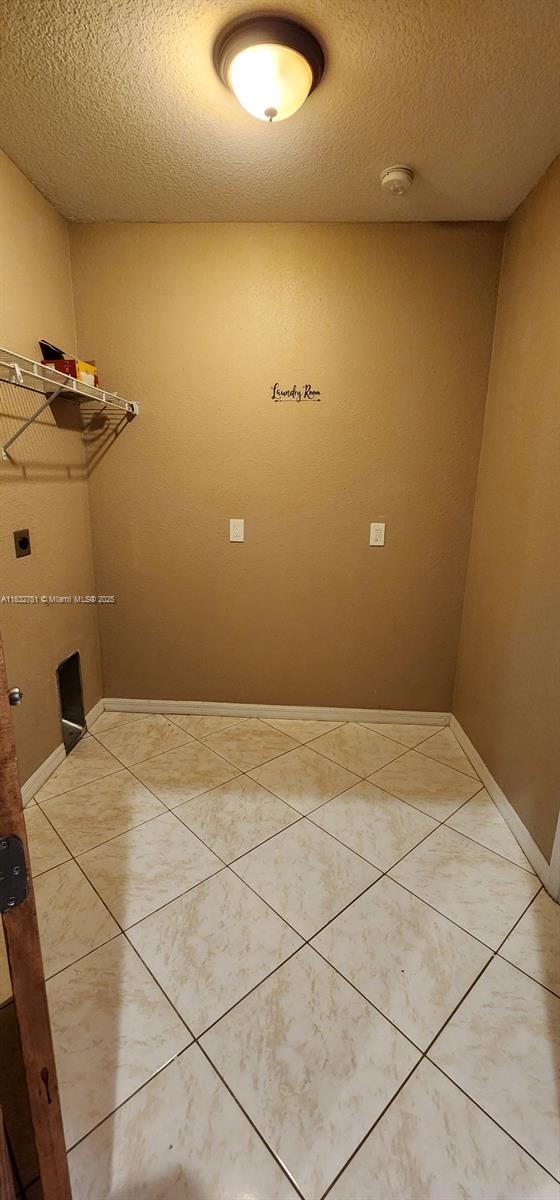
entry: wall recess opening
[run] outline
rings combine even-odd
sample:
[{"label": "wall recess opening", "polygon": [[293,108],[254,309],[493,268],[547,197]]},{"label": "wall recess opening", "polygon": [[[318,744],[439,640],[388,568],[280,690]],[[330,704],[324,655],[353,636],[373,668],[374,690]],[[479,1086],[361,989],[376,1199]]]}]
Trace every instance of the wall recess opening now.
[{"label": "wall recess opening", "polygon": [[57,669],[57,678],[63,743],[68,754],[86,731],[86,727],[79,651],[75,652],[60,664]]}]

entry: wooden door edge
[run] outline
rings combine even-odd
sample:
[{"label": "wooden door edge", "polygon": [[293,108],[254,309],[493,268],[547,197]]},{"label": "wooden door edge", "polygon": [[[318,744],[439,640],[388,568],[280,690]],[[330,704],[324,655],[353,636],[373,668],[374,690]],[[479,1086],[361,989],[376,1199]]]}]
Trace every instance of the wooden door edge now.
[{"label": "wooden door edge", "polygon": [[0,837],[17,836],[23,844],[28,877],[29,891],[25,901],[2,915],[18,1031],[24,1067],[39,1173],[44,1200],[71,1200],[71,1194],[58,1084],[52,1039],[26,830],[17,770],[16,752],[8,696],[8,689],[2,643],[0,638]]}]

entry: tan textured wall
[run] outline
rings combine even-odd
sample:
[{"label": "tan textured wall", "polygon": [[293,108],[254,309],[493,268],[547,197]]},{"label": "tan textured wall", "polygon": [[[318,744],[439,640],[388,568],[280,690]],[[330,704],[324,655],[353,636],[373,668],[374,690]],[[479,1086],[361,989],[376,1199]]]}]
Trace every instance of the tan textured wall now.
[{"label": "tan textured wall", "polygon": [[558,159],[508,224],[489,387],[454,706],[457,717],[545,856],[550,857],[560,804],[560,740],[558,730],[560,699],[560,206],[560,163]]},{"label": "tan textured wall", "polygon": [[[13,464],[0,463],[0,594],[87,594],[94,591],[88,494],[83,446],[73,410],[61,402],[52,413],[49,409],[13,448]],[[0,153],[0,345],[37,359],[40,335],[73,351],[75,340],[67,225],[6,157]],[[21,779],[25,780],[61,741],[54,673],[58,662],[76,649],[81,650],[86,710],[102,695],[95,611],[81,607],[0,605],[0,627],[5,649],[10,684],[19,684],[26,695],[22,707],[13,711]],[[0,436],[2,443],[37,406],[37,397],[0,383]],[[33,550],[30,557],[15,559],[12,530],[29,526]]]},{"label": "tan textured wall", "polygon": [[[117,605],[100,611],[105,695],[447,710],[451,701],[502,241],[502,226],[242,225],[114,225],[72,226],[71,249],[79,345],[96,355],[105,384],[142,402],[142,414],[123,431],[92,472],[90,482],[97,589],[117,595]],[[321,391],[321,403],[273,404],[271,384],[285,385],[308,382]],[[387,520],[387,544],[383,550],[368,548],[369,521]],[[228,544],[228,517],[246,518],[246,544]]]}]

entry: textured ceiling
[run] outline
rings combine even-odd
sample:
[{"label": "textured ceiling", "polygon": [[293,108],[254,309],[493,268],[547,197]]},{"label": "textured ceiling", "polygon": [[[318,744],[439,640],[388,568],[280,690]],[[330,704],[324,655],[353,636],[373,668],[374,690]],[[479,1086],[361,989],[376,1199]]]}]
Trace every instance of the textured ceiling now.
[{"label": "textured ceiling", "polygon": [[[219,81],[212,66],[212,44],[221,26],[254,6],[227,0],[0,0],[0,145],[62,213],[74,220],[161,221],[343,221],[501,219],[510,214],[560,150],[560,5],[557,0],[311,0],[290,5],[289,14],[302,18],[319,34],[326,48],[327,69],[323,82],[294,117],[279,125],[265,125],[246,114]],[[419,175],[410,195],[399,199],[380,193],[379,172],[396,161],[413,164]],[[280,11],[257,0],[259,10]]]}]

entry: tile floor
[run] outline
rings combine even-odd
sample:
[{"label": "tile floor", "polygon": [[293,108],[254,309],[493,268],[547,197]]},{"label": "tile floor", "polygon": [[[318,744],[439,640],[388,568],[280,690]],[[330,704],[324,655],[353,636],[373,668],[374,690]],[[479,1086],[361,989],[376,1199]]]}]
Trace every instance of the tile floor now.
[{"label": "tile floor", "polygon": [[318,1200],[327,1193],[335,1200],[560,1200],[560,909],[550,900],[450,731],[434,726],[105,713],[26,809],[74,1200]]}]

